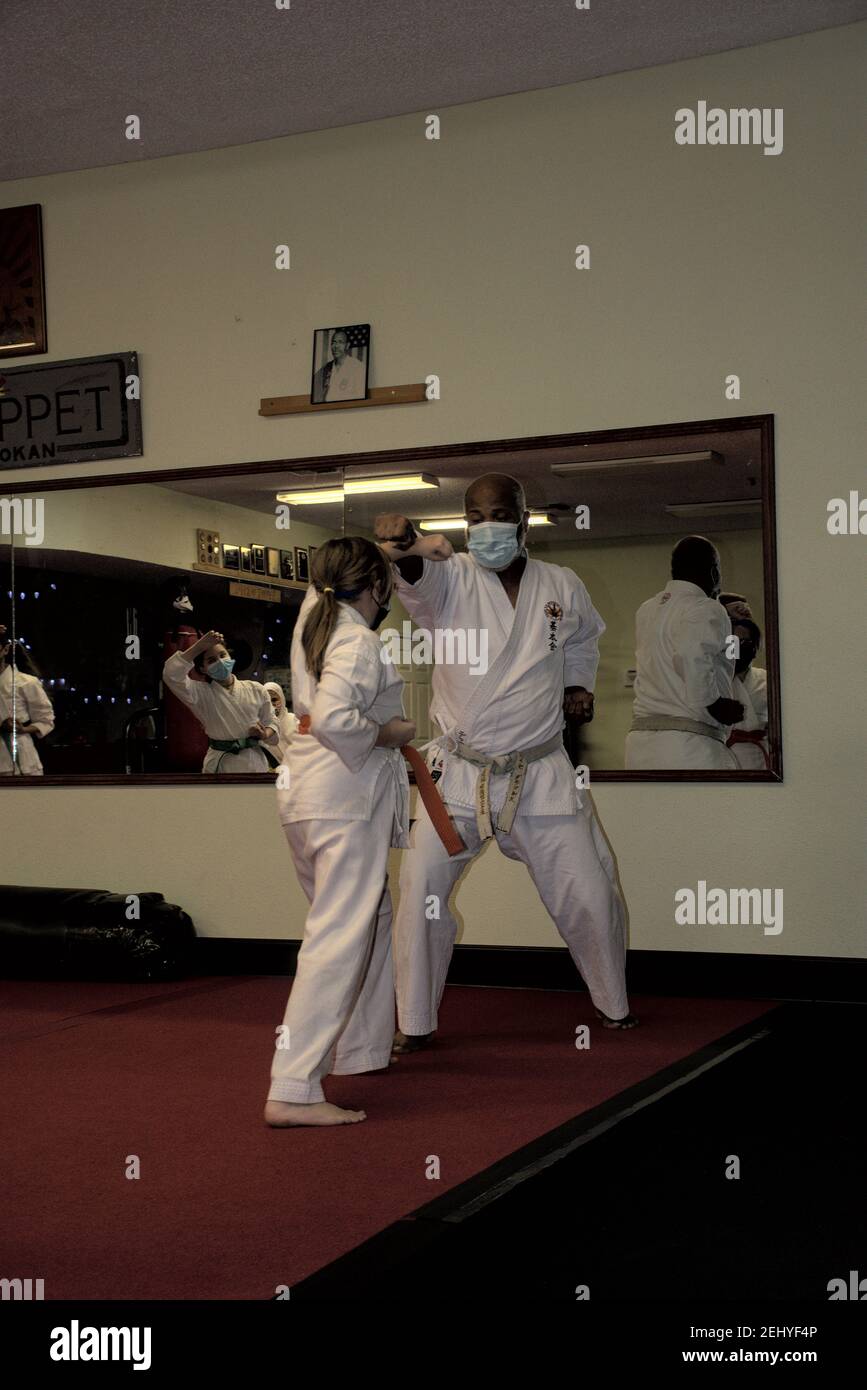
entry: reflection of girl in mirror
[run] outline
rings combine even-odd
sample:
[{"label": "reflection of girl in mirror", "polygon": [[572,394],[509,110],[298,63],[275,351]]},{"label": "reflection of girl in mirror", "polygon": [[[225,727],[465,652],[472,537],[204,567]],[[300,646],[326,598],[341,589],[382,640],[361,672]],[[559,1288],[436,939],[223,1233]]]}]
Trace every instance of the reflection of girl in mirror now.
[{"label": "reflection of girl in mirror", "polygon": [[[175,652],[165,663],[162,677],[172,693],[191,709],[207,734],[210,745],[201,769],[205,773],[235,774],[266,773],[277,764],[277,759],[264,751],[266,745],[278,746],[278,733],[269,696],[262,685],[255,681],[237,680],[233,674],[234,663],[221,633],[211,629],[185,650]],[[201,679],[191,679],[191,668],[195,668]]]},{"label": "reflection of girl in mirror", "polygon": [[374,630],[387,612],[392,588],[391,566],[379,548],[365,538],[347,537],[319,546],[312,565],[312,582],[298,615],[291,648],[292,693],[300,732],[291,739],[278,787],[279,814],[302,888],[310,904],[293,984],[275,1050],[264,1120],[274,1127],[353,1124],[365,1118],[364,1111],[343,1109],[325,1100],[321,1081],[326,1074],[353,1075],[388,1068],[394,1027],[394,993],[391,948],[392,907],[387,880],[388,849],[408,844],[408,779],[400,748],[415,736],[415,725],[403,718],[401,677],[387,659]]},{"label": "reflection of girl in mirror", "polygon": [[728,744],[741,768],[761,770],[771,768],[768,740],[768,698],[766,670],[753,664],[761,644],[761,632],[753,617],[747,600],[738,595],[720,594],[720,601],[728,612],[732,625],[732,632],[739,644],[733,683],[733,698],[744,706],[744,719],[731,728]]},{"label": "reflection of girl in mirror", "polygon": [[287,709],[285,695],[281,686],[276,681],[269,681],[264,683],[264,688],[268,693],[273,709],[278,735],[278,751],[281,762],[285,761],[290,739],[298,726],[298,721],[294,714]]},{"label": "reflection of girl in mirror", "polygon": [[43,775],[43,768],[34,740],[43,737],[53,729],[55,720],[53,708],[32,661],[23,646],[10,640],[5,626],[0,625],[0,775]]}]

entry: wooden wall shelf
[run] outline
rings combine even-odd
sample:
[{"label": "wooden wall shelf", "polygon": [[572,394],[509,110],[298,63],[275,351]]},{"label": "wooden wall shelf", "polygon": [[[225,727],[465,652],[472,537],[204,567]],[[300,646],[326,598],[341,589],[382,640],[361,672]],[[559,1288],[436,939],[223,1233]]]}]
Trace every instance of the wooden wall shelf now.
[{"label": "wooden wall shelf", "polygon": [[235,582],[254,584],[269,588],[277,588],[292,589],[306,593],[310,583],[299,581],[288,581],[281,578],[251,573],[250,572],[203,564],[197,562],[192,565],[193,571],[203,574],[228,579]]},{"label": "wooden wall shelf", "polygon": [[312,404],[309,395],[301,395],[264,398],[260,400],[259,415],[268,417],[302,413],[311,413],[330,410],[422,402],[426,399],[426,387],[424,383],[396,386],[371,388],[366,399]]}]

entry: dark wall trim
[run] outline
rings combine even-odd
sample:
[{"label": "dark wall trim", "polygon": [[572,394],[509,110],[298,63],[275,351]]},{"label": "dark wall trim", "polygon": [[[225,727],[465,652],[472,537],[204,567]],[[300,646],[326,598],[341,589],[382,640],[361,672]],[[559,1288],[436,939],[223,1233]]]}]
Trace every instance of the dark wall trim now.
[{"label": "dark wall trim", "polygon": [[627,442],[654,438],[659,435],[675,436],[759,428],[772,443],[774,415],[770,412],[740,417],[736,416],[694,421],[680,421],[648,426],[625,426],[611,429],[503,439],[467,441],[462,443],[323,455],[311,455],[210,466],[162,469],[154,468],[48,479],[30,478],[13,482],[4,480],[3,491],[8,495],[26,493],[113,486],[124,484],[214,478],[295,471],[331,471],[336,468],[361,465],[382,467],[414,462],[512,453],[519,448],[542,450],[555,447]]},{"label": "dark wall trim", "polygon": [[[698,952],[637,951],[629,951],[627,966],[628,986],[634,994],[842,1002],[867,1002],[867,959]],[[505,947],[458,945],[455,950],[448,977],[448,983],[494,987],[578,990],[584,987],[564,947]],[[196,974],[293,974],[300,942],[268,939],[214,938],[198,938],[193,959]]]}]

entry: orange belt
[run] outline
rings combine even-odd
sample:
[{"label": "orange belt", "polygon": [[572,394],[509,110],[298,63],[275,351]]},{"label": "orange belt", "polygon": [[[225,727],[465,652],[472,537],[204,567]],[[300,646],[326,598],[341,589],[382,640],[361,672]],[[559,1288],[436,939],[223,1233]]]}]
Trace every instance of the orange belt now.
[{"label": "orange belt", "polygon": [[[449,856],[454,856],[464,851],[467,847],[456,829],[438,792],[429,770],[421,754],[409,745],[405,745],[401,750],[404,757],[411,767],[414,773],[419,794],[439,837]],[[299,721],[299,733],[309,735],[311,722],[309,714],[304,714]]]},{"label": "orange belt", "polygon": [[730,732],[727,742],[728,748],[737,743],[749,743],[759,747],[763,756],[766,769],[770,770],[771,764],[768,751],[764,744],[765,735],[759,731],[751,732],[736,730]]}]

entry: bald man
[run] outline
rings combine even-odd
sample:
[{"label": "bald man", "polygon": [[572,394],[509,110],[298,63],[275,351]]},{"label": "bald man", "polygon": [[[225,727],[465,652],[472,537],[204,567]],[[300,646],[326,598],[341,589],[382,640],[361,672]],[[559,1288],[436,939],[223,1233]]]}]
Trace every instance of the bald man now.
[{"label": "bald man", "polygon": [[[414,1051],[431,1041],[458,927],[448,902],[459,875],[491,837],[507,857],[523,862],[587,986],[603,1027],[632,1028],[625,985],[625,908],[618,891],[613,861],[586,790],[579,788],[563,743],[564,714],[582,723],[592,719],[599,637],[605,628],[581,580],[569,569],[529,558],[525,548],[530,517],[520,483],[504,474],[488,474],[473,483],[465,495],[468,553],[456,554],[445,536],[419,536],[405,516],[379,516],[375,538],[395,563],[397,592],[412,618],[433,634],[441,630],[487,632],[488,670],[460,661],[461,643],[449,643],[450,660],[435,665],[431,714],[441,731],[427,760],[466,849],[449,858],[422,804],[403,863],[394,936],[398,1019],[395,1055]],[[462,653],[478,650],[479,642],[465,641]]]},{"label": "bald man", "polygon": [[363,362],[348,351],[348,333],[343,329],[336,329],[332,334],[330,345],[332,356],[314,375],[311,399],[313,404],[365,398],[365,367]]},{"label": "bald man", "polygon": [[634,686],[633,723],[626,739],[625,760],[626,770],[738,770],[738,761],[726,744],[730,729],[744,717],[744,706],[733,698],[735,655],[727,650],[732,632],[730,616],[719,600],[721,575],[719,555],[712,543],[702,536],[688,536],[676,543],[671,558],[671,579],[664,589],[640,606],[636,616],[636,676]]}]

